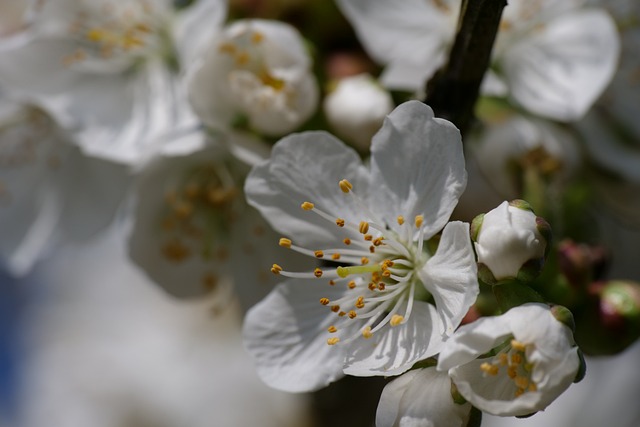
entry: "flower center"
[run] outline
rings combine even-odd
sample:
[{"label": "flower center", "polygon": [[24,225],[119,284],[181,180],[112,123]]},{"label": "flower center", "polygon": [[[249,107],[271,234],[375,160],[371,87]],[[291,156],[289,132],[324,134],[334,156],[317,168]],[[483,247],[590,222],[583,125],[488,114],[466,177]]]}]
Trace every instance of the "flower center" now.
[{"label": "flower center", "polygon": [[71,66],[78,63],[87,63],[95,60],[117,62],[124,62],[124,65],[130,65],[134,60],[152,51],[158,50],[161,43],[161,29],[159,12],[152,3],[146,0],[141,0],[130,2],[118,2],[105,0],[96,4],[90,3],[82,3],[81,8],[69,27],[69,32],[78,42],[78,47],[74,52],[63,59],[66,66]]},{"label": "flower center", "polygon": [[525,344],[514,339],[512,339],[509,344],[499,351],[497,355],[493,357],[488,361],[481,364],[480,368],[485,376],[507,375],[514,387],[514,396],[518,397],[526,392],[537,391],[537,385],[531,378],[534,365],[527,360],[527,353],[533,346],[533,344]]},{"label": "flower center", "polygon": [[[332,336],[326,341],[330,345],[350,341],[359,337],[370,338],[378,331],[386,326],[395,327],[405,323],[410,317],[414,299],[428,299],[428,293],[419,283],[416,272],[422,267],[429,257],[423,246],[422,230],[424,221],[421,215],[415,217],[413,223],[406,222],[403,216],[397,217],[400,232],[394,231],[372,214],[361,199],[353,193],[353,187],[349,181],[343,179],[339,184],[341,190],[355,198],[366,214],[367,219],[354,224],[342,218],[335,218],[319,209],[312,202],[304,202],[301,206],[303,210],[313,212],[344,230],[345,238],[334,248],[307,249],[297,246],[289,238],[281,238],[279,245],[319,259],[346,264],[331,268],[317,268],[312,272],[287,272],[275,263],[271,272],[293,278],[328,279],[328,286],[346,286],[347,292],[337,300],[322,297],[319,302],[337,315],[335,323],[327,329]],[[412,240],[417,229],[419,237],[417,241]]]},{"label": "flower center", "polygon": [[286,76],[286,64],[277,72],[271,69],[265,58],[264,45],[265,36],[259,31],[246,29],[222,41],[218,46],[218,51],[231,60],[232,68],[228,74],[229,86],[244,111],[257,114],[267,111],[277,110],[282,116],[294,121],[299,117],[294,105],[295,94],[289,80],[294,76]]},{"label": "flower center", "polygon": [[[225,165],[203,165],[192,168],[176,186],[165,191],[163,208],[160,218],[160,228],[162,236],[159,249],[164,259],[173,264],[182,264],[191,260],[222,263],[228,258],[229,254],[226,244],[228,240],[228,227],[235,219],[239,192],[235,184],[235,180]],[[206,272],[202,278],[202,285],[207,289],[212,289],[218,280],[213,272]]]}]

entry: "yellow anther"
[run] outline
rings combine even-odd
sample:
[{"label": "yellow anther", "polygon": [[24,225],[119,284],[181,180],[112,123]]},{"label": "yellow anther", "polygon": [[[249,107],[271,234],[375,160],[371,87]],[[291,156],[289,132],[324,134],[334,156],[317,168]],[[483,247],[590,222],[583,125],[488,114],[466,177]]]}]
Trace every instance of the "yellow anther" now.
[{"label": "yellow anther", "polygon": [[374,282],[376,282],[380,280],[381,276],[380,272],[376,271],[374,271],[371,275],[371,280]]},{"label": "yellow anther", "polygon": [[368,326],[364,328],[362,332],[362,336],[366,339],[368,339],[372,337],[373,335],[371,331],[371,327],[369,326]]},{"label": "yellow anther", "polygon": [[396,314],[394,315],[393,315],[390,321],[390,325],[393,326],[397,326],[401,324],[404,320],[404,317],[400,315]]},{"label": "yellow anther", "polygon": [[373,244],[376,246],[380,246],[383,242],[383,238],[381,237],[379,237],[373,240]]},{"label": "yellow anther", "polygon": [[388,260],[384,260],[382,264],[383,268],[389,268],[393,266],[394,264],[394,262],[390,260],[386,259]]},{"label": "yellow anther", "polygon": [[370,253],[375,253],[375,246],[371,245],[369,248]]},{"label": "yellow anther", "polygon": [[301,204],[301,208],[308,211],[314,209],[315,205],[313,203],[309,202],[304,202]]},{"label": "yellow anther", "polygon": [[319,268],[315,268],[314,271],[314,275],[317,279],[318,278],[322,277],[323,273],[323,271]]},{"label": "yellow anther", "polygon": [[343,243],[346,245],[350,245],[351,243],[351,239],[347,238],[345,238],[344,240],[343,238]]},{"label": "yellow anther", "polygon": [[245,65],[249,62],[250,58],[249,54],[248,53],[243,51],[244,52],[240,52],[235,55],[235,61],[237,65]]},{"label": "yellow anther", "polygon": [[517,374],[517,367],[515,366],[509,366],[507,369],[507,375],[512,379],[516,378]]},{"label": "yellow anther", "polygon": [[282,270],[282,267],[277,264],[273,264],[271,271],[272,273],[277,275],[278,273],[279,275]]},{"label": "yellow anther", "polygon": [[361,259],[361,263],[362,265],[366,265],[368,264],[370,260],[366,257],[362,257]]},{"label": "yellow anther", "polygon": [[328,284],[331,286],[334,286],[336,284],[335,280],[329,280]]},{"label": "yellow anther", "polygon": [[357,314],[354,310],[350,310],[348,313],[348,317],[352,319],[356,318]]},{"label": "yellow anther", "polygon": [[522,351],[523,353],[526,349],[526,345],[525,344],[514,339],[512,339],[510,343],[512,348],[517,351]]},{"label": "yellow anther", "polygon": [[342,311],[341,310],[338,314],[339,317],[344,317],[346,314],[346,312]]},{"label": "yellow anther", "polygon": [[373,236],[369,234],[365,234],[364,236],[364,240],[367,241],[371,241],[373,240]]},{"label": "yellow anther", "polygon": [[334,337],[327,339],[327,344],[332,346],[333,345],[337,344],[340,340],[338,337]]},{"label": "yellow anther", "polygon": [[485,373],[493,376],[497,375],[499,371],[499,367],[490,363],[485,362],[480,365],[480,369]]},{"label": "yellow anther", "polygon": [[93,42],[97,42],[102,41],[107,38],[107,33],[104,31],[98,28],[94,28],[89,30],[86,35],[87,39]]},{"label": "yellow anther", "polygon": [[328,298],[324,297],[320,299],[320,303],[323,305],[327,305],[331,302],[330,301]]},{"label": "yellow anther", "polygon": [[519,365],[521,364],[523,360],[522,355],[521,353],[514,353],[512,354],[511,355],[511,363],[515,365]]},{"label": "yellow anther", "polygon": [[[341,218],[337,218],[335,222],[336,222],[336,226],[337,225],[340,227],[344,227],[345,223],[345,220]],[[345,240],[347,240],[346,238]]]},{"label": "yellow anther", "polygon": [[345,193],[349,193],[350,190],[352,190],[353,186],[348,180],[344,179],[339,182],[340,189]]},{"label": "yellow anther", "polygon": [[257,32],[253,32],[251,36],[251,42],[255,44],[257,44],[261,43],[264,39],[264,35],[262,33],[255,31]]},{"label": "yellow anther", "polygon": [[323,258],[324,254],[322,250],[317,250],[315,251],[314,252],[314,256],[317,258]]},{"label": "yellow anther", "polygon": [[284,238],[280,238],[279,241],[279,246],[287,248],[290,248],[292,244],[292,242],[290,239]]},{"label": "yellow anther", "polygon": [[219,52],[228,54],[233,55],[236,53],[236,47],[234,44],[230,43],[220,43],[218,47]]},{"label": "yellow anther", "polygon": [[528,387],[528,390],[531,391],[537,391],[537,385],[535,383],[531,382]]},{"label": "yellow anther", "polygon": [[379,282],[377,286],[379,291],[384,291],[386,287],[384,283],[383,282]]},{"label": "yellow anther", "polygon": [[367,233],[369,229],[369,225],[368,222],[364,221],[361,221],[359,225],[359,231],[361,234],[365,234]]},{"label": "yellow anther", "polygon": [[382,276],[386,278],[389,278],[391,276],[391,272],[388,270],[383,270],[382,272]]},{"label": "yellow anther", "polygon": [[515,377],[514,382],[517,387],[522,389],[526,389],[529,385],[529,379],[525,377],[521,376],[516,376],[516,379]]},{"label": "yellow anther", "polygon": [[340,306],[338,305],[334,305],[330,307],[332,312],[336,312],[336,313],[340,310]]},{"label": "yellow anther", "polygon": [[338,253],[334,253],[331,258],[334,260],[339,260],[341,257],[342,256]]},{"label": "yellow anther", "polygon": [[354,289],[356,286],[356,282],[353,280],[352,280],[348,282],[347,285],[349,289]]},{"label": "yellow anther", "polygon": [[368,288],[372,291],[376,289],[376,284],[374,282],[370,282],[368,285]]},{"label": "yellow anther", "polygon": [[424,221],[424,219],[423,215],[417,215],[415,218],[415,225],[417,228],[421,227]]},{"label": "yellow anther", "polygon": [[520,388],[519,388],[517,389],[516,389],[514,393],[515,397],[518,397],[522,395],[522,394],[526,391]]},{"label": "yellow anther", "polygon": [[356,301],[355,306],[356,308],[360,309],[364,308],[365,305],[364,300],[364,296],[359,296]]},{"label": "yellow anther", "polygon": [[329,333],[333,333],[337,332],[337,328],[334,326],[332,325],[327,328],[327,329]]},{"label": "yellow anther", "polygon": [[403,225],[405,221],[403,216],[401,215],[400,214],[397,218],[397,222],[399,225]]},{"label": "yellow anther", "polygon": [[499,361],[500,365],[505,366],[508,364],[508,358],[507,354],[503,353],[502,352],[499,356]]}]

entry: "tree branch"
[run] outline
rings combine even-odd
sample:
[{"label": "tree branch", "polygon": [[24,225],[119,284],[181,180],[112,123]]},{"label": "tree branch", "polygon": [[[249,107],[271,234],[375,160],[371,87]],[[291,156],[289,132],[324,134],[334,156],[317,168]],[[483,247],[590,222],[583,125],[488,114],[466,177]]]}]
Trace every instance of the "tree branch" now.
[{"label": "tree branch", "polygon": [[436,116],[448,119],[454,123],[464,134],[471,123],[474,107],[477,100],[480,86],[484,75],[490,63],[492,49],[498,29],[503,8],[507,5],[507,0],[462,0],[457,36],[451,50],[448,63],[427,83],[427,97],[425,102],[433,108]]}]

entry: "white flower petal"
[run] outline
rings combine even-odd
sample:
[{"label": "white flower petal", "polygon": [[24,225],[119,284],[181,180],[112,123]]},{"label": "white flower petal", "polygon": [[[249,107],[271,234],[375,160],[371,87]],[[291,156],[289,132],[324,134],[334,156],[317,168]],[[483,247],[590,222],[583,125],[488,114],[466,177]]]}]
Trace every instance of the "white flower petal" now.
[{"label": "white flower petal", "polygon": [[387,224],[393,227],[397,226],[396,219],[399,214],[411,220],[417,215],[424,215],[424,228],[425,238],[429,238],[444,227],[466,185],[466,174],[460,133],[456,127],[446,120],[435,118],[430,107],[418,101],[410,101],[400,105],[388,116],[379,132],[374,136],[371,149],[372,153],[371,167],[372,183],[376,193],[372,208],[383,217]]},{"label": "white flower petal", "polygon": [[[433,305],[419,301],[414,301],[411,315],[402,325],[385,327],[368,339],[359,338],[350,346],[345,364],[344,372],[349,375],[364,376],[385,375],[397,375],[410,369],[415,362],[433,356],[439,352],[443,341],[439,331],[441,327],[439,318]],[[401,314],[406,306],[406,302],[399,311]]]},{"label": "white flower petal", "polygon": [[618,35],[612,18],[603,11],[595,10],[583,10],[566,13],[544,24],[541,30],[531,34],[512,44],[499,60],[499,64],[509,85],[512,98],[531,112],[556,120],[569,121],[578,119],[583,116],[611,79],[616,68],[620,49]]},{"label": "white flower petal", "polygon": [[338,5],[354,27],[360,40],[371,57],[379,63],[390,66],[383,75],[382,82],[391,89],[418,91],[423,90],[426,80],[444,61],[444,54],[453,38],[459,6],[457,1],[438,2],[444,8],[439,8],[437,4],[419,0],[407,0],[397,3],[380,0],[339,0]]},{"label": "white flower petal", "polygon": [[[451,380],[447,374],[441,373],[434,368],[428,368],[408,372],[388,384],[383,391],[377,411],[376,422],[376,427],[462,427],[466,426],[471,409],[471,403],[457,404],[453,401],[451,394],[452,385]],[[390,422],[390,416],[384,414],[385,410],[395,415],[395,419]],[[393,399],[390,403],[384,402],[388,399]],[[396,407],[390,407],[394,402]]]},{"label": "white flower petal", "polygon": [[341,377],[344,357],[344,347],[338,344],[333,346],[327,345],[328,329],[336,315],[318,302],[320,298],[338,299],[346,291],[311,280],[291,280],[281,284],[263,300],[251,309],[246,315],[243,331],[245,346],[256,362],[258,374],[270,387],[291,392],[301,392],[317,390],[328,385]]},{"label": "white flower petal", "polygon": [[476,299],[479,292],[479,287],[477,277],[477,268],[469,233],[469,224],[455,221],[450,223],[444,228],[437,251],[433,257],[429,259],[420,273],[421,279],[427,290],[433,295],[437,309],[442,319],[446,334],[451,334],[458,325]]},{"label": "white flower petal", "polygon": [[194,4],[189,6],[177,14],[174,29],[174,37],[178,54],[181,56],[183,65],[188,66],[191,62],[195,60],[204,47],[221,27],[227,12],[227,2],[224,0],[195,0]]},{"label": "white flower petal", "polygon": [[326,246],[333,247],[345,237],[345,230],[329,223],[324,219],[312,212],[303,211],[300,206],[305,201],[312,202],[320,209],[332,215],[353,221],[357,224],[364,219],[355,201],[339,189],[339,181],[346,178],[354,185],[354,190],[364,196],[368,193],[368,176],[357,153],[326,132],[306,132],[285,137],[274,146],[271,159],[255,167],[247,177],[245,190],[249,204],[257,208],[274,228],[293,240],[295,244]]}]

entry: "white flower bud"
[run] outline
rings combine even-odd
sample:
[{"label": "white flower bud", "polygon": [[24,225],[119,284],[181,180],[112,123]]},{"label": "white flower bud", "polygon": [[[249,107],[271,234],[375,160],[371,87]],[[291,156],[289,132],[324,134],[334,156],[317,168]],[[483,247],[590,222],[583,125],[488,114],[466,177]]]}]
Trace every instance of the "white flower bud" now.
[{"label": "white flower bud", "polygon": [[510,203],[506,201],[483,216],[475,219],[472,231],[479,264],[483,265],[493,276],[495,280],[516,278],[525,264],[533,262],[538,274],[544,261],[547,239],[543,234],[547,234],[548,225],[530,210],[526,202],[518,201]]},{"label": "white flower bud", "polygon": [[391,95],[376,82],[370,75],[365,73],[344,78],[338,81],[335,90],[328,94],[324,101],[324,112],[330,125],[337,134],[360,148],[365,150],[369,148],[373,135],[379,130],[386,115],[391,112],[394,106]]}]

